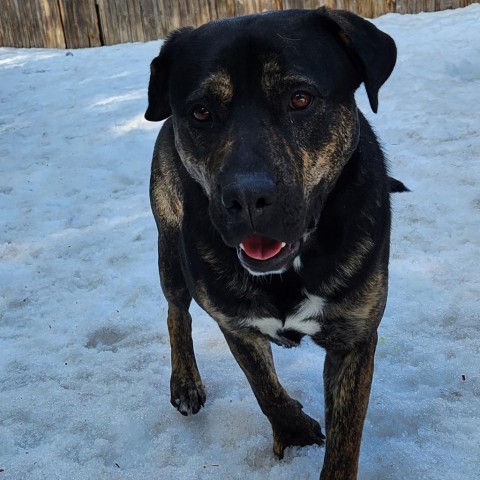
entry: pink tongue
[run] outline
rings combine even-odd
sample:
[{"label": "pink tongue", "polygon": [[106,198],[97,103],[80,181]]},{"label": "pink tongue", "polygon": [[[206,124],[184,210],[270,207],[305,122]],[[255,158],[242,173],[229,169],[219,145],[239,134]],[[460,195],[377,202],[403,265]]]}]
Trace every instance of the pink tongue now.
[{"label": "pink tongue", "polygon": [[278,241],[264,237],[256,235],[252,235],[244,239],[241,245],[244,251],[250,258],[258,260],[267,260],[273,257],[279,253],[282,248],[282,243]]}]

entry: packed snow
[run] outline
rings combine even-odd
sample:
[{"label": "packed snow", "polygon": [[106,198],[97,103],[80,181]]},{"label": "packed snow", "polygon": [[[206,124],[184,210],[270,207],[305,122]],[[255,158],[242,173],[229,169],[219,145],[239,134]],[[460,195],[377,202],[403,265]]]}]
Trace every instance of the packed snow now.
[{"label": "packed snow", "polygon": [[[159,289],[155,227],[147,199],[151,153],[159,125],[143,120],[150,61],[158,52],[161,41],[71,51],[0,48],[0,480],[111,479],[155,480],[160,479],[317,479],[325,450],[317,446],[288,449],[282,462],[273,458],[271,429],[214,321],[196,306],[192,307],[195,349],[208,396],[206,406],[195,416],[184,418],[169,403],[170,352],[166,323],[166,303]],[[395,38],[400,53],[395,71],[381,91],[379,115],[371,114],[364,91],[358,91],[358,103],[375,127],[390,158],[392,174],[407,184],[412,193],[395,194],[389,303],[379,333],[375,377],[361,451],[359,479],[476,480],[480,469],[480,110],[480,4],[463,9],[418,15],[389,14],[373,22]],[[273,346],[280,379],[290,393],[324,426],[322,372],[324,352],[308,340],[292,351]]]}]

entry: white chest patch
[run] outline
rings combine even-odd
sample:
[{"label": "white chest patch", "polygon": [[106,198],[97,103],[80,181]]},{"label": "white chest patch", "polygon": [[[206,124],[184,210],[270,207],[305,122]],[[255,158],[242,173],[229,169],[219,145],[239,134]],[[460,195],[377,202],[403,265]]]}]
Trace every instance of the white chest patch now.
[{"label": "white chest patch", "polygon": [[303,266],[300,256],[298,256],[294,259],[293,263],[293,267],[294,269],[297,273],[301,270]]},{"label": "white chest patch", "polygon": [[319,332],[321,328],[321,323],[319,319],[323,313],[325,302],[325,298],[304,291],[305,298],[288,314],[284,322],[278,318],[270,317],[249,318],[245,319],[244,324],[257,329],[264,334],[268,336],[274,341],[283,344],[282,335],[282,331],[294,331],[302,334],[311,336]]}]

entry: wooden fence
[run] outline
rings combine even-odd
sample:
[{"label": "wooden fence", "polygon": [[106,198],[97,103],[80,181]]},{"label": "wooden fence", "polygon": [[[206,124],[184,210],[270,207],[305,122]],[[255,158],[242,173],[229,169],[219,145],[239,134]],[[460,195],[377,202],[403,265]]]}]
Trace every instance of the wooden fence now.
[{"label": "wooden fence", "polygon": [[296,8],[317,8],[324,5],[334,8],[347,9],[365,17],[371,18],[387,13],[416,13],[422,11],[433,11],[463,7],[476,2],[471,0],[261,0],[0,0],[0,46],[23,47],[71,48],[90,47],[128,42],[145,41],[162,38],[172,29],[187,25],[198,25],[214,19],[263,11]]}]

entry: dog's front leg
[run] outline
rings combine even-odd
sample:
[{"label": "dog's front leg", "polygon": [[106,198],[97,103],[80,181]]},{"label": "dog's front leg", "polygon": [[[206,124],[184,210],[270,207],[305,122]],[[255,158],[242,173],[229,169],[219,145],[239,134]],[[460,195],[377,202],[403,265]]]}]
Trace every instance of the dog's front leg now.
[{"label": "dog's front leg", "polygon": [[171,348],[171,357],[172,373],[170,382],[171,398],[171,403],[178,411],[184,415],[189,415],[197,413],[204,404],[206,396],[205,392],[195,359],[191,330],[191,317],[188,311],[169,304],[167,321]]},{"label": "dog's front leg", "polygon": [[273,451],[276,456],[282,459],[285,448],[289,446],[303,446],[313,444],[322,445],[324,438],[319,423],[301,411],[303,406],[297,401],[291,398],[279,382],[274,366],[270,342],[262,336],[252,334],[239,336],[223,330],[226,339],[230,349],[246,376],[263,413],[267,416],[272,426],[274,441]]},{"label": "dog's front leg", "polygon": [[195,357],[192,336],[192,319],[188,310],[191,302],[191,296],[186,286],[179,260],[178,239],[165,228],[161,230],[158,243],[159,251],[159,269],[162,288],[168,303],[168,312],[167,321],[171,350],[171,365],[172,369],[170,383],[171,404],[183,415],[196,414],[204,404],[206,399],[205,391],[197,365]]},{"label": "dog's front leg", "polygon": [[368,405],[374,366],[374,357],[377,340],[376,331],[365,344],[348,352],[327,351],[324,370],[325,406],[326,428],[327,436],[324,462],[320,480],[355,480],[357,476],[358,464],[363,427]]}]

